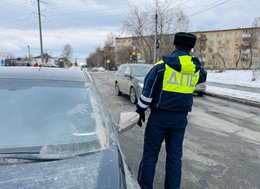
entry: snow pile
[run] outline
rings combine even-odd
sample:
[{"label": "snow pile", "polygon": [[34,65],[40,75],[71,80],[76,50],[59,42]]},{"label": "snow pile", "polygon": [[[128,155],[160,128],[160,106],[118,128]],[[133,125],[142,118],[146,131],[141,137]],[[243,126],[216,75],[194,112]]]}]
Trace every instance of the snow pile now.
[{"label": "snow pile", "polygon": [[[229,70],[222,72],[207,70],[208,74],[207,77],[207,81],[209,82],[213,82],[225,84],[239,85],[243,86],[260,88],[260,76],[257,77],[255,81],[252,81],[253,74],[252,70]],[[241,99],[250,100],[258,102],[260,102],[260,94],[255,92],[237,90],[225,88],[218,87],[207,85],[206,93],[210,93],[224,95],[226,96],[239,98]]]},{"label": "snow pile", "polygon": [[245,86],[254,87],[260,87],[260,77],[259,75],[255,81],[252,81],[253,75],[253,71],[251,70],[228,70],[223,72],[219,72],[215,71],[207,70],[208,75],[207,77],[207,81],[221,83],[228,84]]}]

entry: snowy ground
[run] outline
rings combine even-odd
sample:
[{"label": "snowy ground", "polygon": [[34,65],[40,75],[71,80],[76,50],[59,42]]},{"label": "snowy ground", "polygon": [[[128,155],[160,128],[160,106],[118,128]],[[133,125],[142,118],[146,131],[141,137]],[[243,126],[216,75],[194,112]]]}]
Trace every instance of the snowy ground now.
[{"label": "snowy ground", "polygon": [[[212,82],[227,84],[241,85],[242,86],[255,87],[260,88],[260,74],[255,81],[252,81],[252,78],[253,74],[252,70],[228,70],[223,72],[219,72],[208,70],[207,71],[208,75],[207,77],[207,81]],[[215,87],[211,86],[208,85],[207,88],[206,92],[208,92],[216,94],[220,94],[228,96],[231,96],[243,99],[256,101],[260,102],[260,94],[248,91],[235,90],[231,89]]]}]

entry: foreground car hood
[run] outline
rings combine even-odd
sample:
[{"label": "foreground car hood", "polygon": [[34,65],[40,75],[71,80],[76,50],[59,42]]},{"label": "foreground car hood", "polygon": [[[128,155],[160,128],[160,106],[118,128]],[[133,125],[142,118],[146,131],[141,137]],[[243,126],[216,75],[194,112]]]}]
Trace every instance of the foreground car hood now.
[{"label": "foreground car hood", "polygon": [[[129,175],[129,172],[124,173],[119,166],[124,167],[125,163],[121,161],[121,156],[119,155],[117,146],[111,146],[109,149],[86,156],[78,157],[63,160],[44,162],[38,162],[9,165],[0,165],[0,189],[11,188],[77,188],[98,189],[109,188],[113,189],[122,188],[131,188],[135,185],[127,187],[123,179],[125,175],[129,182],[135,182],[133,175]],[[120,173],[122,171],[122,176]]]}]

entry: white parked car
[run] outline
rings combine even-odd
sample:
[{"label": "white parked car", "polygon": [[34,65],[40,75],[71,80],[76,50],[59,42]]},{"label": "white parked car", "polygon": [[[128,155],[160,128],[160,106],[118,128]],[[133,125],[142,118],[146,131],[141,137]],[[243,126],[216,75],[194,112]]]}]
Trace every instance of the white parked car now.
[{"label": "white parked car", "polygon": [[203,96],[206,92],[206,82],[201,83],[197,84],[195,89],[194,93],[197,93],[199,97],[200,96]]}]

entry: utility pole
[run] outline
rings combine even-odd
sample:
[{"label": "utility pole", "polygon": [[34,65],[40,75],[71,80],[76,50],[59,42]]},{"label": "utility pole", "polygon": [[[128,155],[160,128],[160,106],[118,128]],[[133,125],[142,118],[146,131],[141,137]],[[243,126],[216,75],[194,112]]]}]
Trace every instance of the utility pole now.
[{"label": "utility pole", "polygon": [[41,53],[41,61],[43,67],[44,62],[43,51],[42,36],[41,21],[40,5],[40,0],[37,0],[38,4],[38,13],[39,25],[40,39]]},{"label": "utility pole", "polygon": [[27,45],[28,49],[29,57],[28,56],[29,59],[29,63],[31,61],[30,52],[30,48],[28,44],[21,40],[19,41]]},{"label": "utility pole", "polygon": [[158,18],[157,11],[157,0],[156,1],[156,7],[155,22],[155,29],[154,44],[154,65],[157,61],[157,16]]}]

